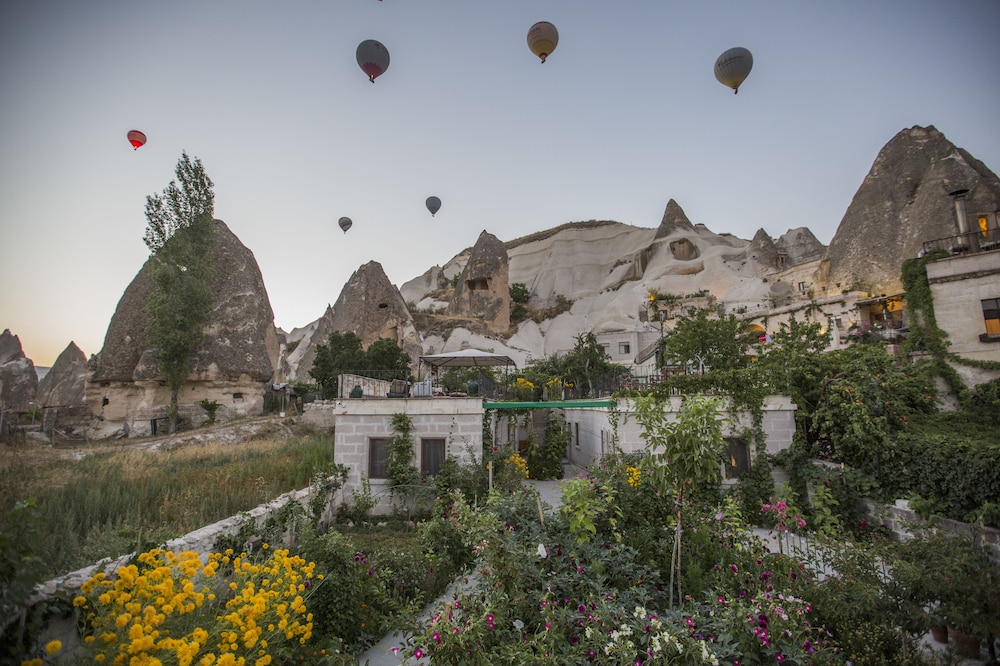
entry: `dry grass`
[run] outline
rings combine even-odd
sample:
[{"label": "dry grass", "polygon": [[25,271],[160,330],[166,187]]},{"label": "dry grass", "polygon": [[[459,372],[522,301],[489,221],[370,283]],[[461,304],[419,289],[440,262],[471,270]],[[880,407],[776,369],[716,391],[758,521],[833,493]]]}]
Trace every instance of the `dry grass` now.
[{"label": "dry grass", "polygon": [[70,449],[39,445],[0,449],[0,509],[6,512],[18,501],[34,497],[38,505],[41,537],[37,548],[52,576],[90,564],[100,557],[118,555],[133,550],[137,533],[161,541],[244,511],[291,490],[307,487],[314,474],[330,468],[333,462],[333,440],[328,436],[255,439],[238,443],[204,440],[168,448],[156,448],[165,442],[153,440],[94,444]]}]

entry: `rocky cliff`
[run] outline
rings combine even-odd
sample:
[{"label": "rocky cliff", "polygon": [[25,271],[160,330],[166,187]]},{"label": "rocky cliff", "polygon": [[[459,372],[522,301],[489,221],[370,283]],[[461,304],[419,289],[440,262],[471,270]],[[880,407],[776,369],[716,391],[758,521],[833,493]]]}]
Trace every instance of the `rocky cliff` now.
[{"label": "rocky cliff", "polygon": [[981,162],[953,144],[933,126],[923,127],[915,126],[900,132],[882,148],[847,210],[827,250],[830,283],[857,287],[873,293],[897,293],[901,291],[900,270],[904,259],[917,256],[925,241],[956,235],[958,231],[954,202],[948,193],[961,189],[969,189],[967,208],[970,215],[980,211],[995,213],[1000,207],[1000,179]]},{"label": "rocky cliff", "polygon": [[27,412],[37,403],[38,378],[32,361],[25,357],[19,338],[6,328],[0,335],[0,408],[6,412]]}]

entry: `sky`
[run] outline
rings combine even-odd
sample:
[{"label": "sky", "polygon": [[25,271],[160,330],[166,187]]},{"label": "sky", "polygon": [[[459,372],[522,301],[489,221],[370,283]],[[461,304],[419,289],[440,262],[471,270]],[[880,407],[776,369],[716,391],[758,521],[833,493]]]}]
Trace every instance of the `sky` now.
[{"label": "sky", "polygon": [[[182,152],[200,160],[215,185],[215,214],[255,254],[279,328],[289,331],[318,319],[359,266],[377,260],[397,287],[473,245],[483,229],[506,241],[572,221],[613,220],[644,228],[656,228],[671,197],[694,223],[750,240],[760,227],[773,237],[804,226],[827,245],[881,148],[906,127],[933,125],[996,172],[1000,167],[1000,2],[995,0],[410,0],[5,0],[0,6],[0,329],[10,329],[36,366],[50,366],[72,340],[89,356],[99,352],[118,300],[150,254],[143,242],[145,199],[168,186]],[[753,53],[753,69],[737,95],[714,79],[713,66],[720,53],[740,45]],[[367,38],[383,42],[392,57],[387,71],[372,84],[356,63],[356,46]],[[527,49],[527,29],[543,19],[558,27],[559,44],[544,64]],[[148,143],[134,151],[125,138],[131,128],[145,132]],[[431,194],[443,205],[433,218],[423,204]],[[343,215],[355,223],[346,235],[336,224]]]}]

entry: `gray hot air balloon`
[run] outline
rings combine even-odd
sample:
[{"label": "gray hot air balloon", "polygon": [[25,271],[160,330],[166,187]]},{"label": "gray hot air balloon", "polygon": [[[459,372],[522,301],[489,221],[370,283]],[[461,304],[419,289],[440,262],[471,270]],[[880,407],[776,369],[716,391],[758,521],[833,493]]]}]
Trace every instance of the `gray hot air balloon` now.
[{"label": "gray hot air balloon", "polygon": [[714,68],[715,76],[720,83],[734,90],[734,94],[738,93],[738,88],[748,76],[753,66],[753,57],[748,49],[740,47],[736,47],[726,51],[717,58]]},{"label": "gray hot air balloon", "polygon": [[353,223],[351,219],[345,216],[339,219],[338,223],[341,229],[346,233],[351,227]]},{"label": "gray hot air balloon", "polygon": [[385,46],[376,40],[369,39],[360,43],[356,51],[356,56],[358,64],[365,74],[367,74],[371,82],[374,83],[375,79],[386,71],[389,65],[390,59],[389,54]]},{"label": "gray hot air balloon", "polygon": [[441,200],[436,196],[431,196],[426,199],[426,207],[431,212],[432,218],[441,207]]}]

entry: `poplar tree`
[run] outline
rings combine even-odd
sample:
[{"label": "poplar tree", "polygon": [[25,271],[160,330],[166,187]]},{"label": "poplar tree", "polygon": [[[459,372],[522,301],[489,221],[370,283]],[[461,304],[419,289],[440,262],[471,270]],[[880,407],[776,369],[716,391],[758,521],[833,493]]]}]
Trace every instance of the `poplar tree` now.
[{"label": "poplar tree", "polygon": [[199,159],[192,161],[184,151],[175,168],[176,180],[172,180],[161,194],[147,196],[145,211],[147,222],[144,241],[150,251],[150,276],[155,286],[147,305],[152,320],[150,340],[155,350],[159,370],[170,392],[169,419],[169,432],[176,432],[178,413],[178,395],[189,373],[192,357],[204,339],[204,327],[212,306],[211,282],[213,270],[212,255],[215,237],[213,220],[214,206],[213,184]]}]

